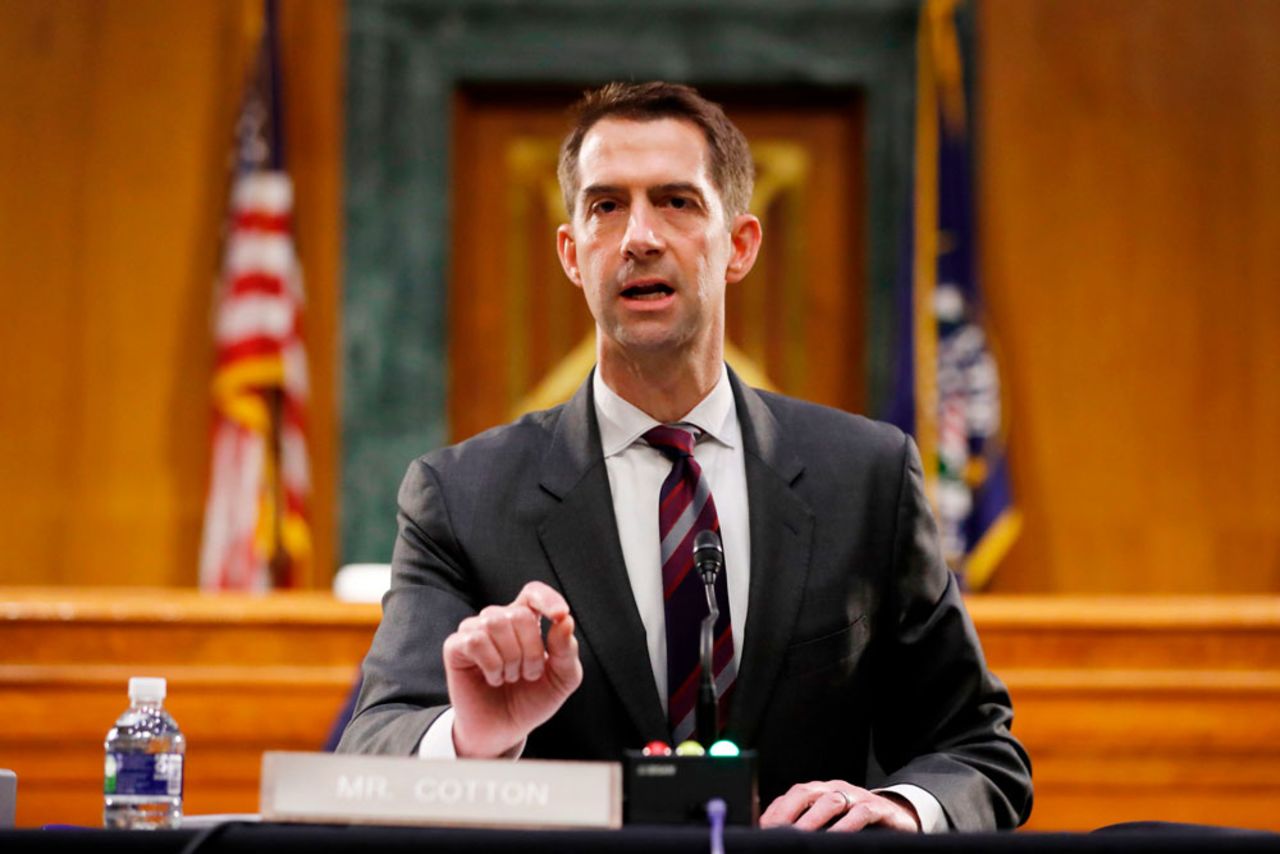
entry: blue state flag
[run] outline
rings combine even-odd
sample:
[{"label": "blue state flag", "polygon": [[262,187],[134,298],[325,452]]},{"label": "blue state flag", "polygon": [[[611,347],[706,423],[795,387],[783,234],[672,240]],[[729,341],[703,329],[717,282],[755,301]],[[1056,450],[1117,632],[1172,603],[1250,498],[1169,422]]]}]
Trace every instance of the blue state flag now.
[{"label": "blue state flag", "polygon": [[898,325],[889,420],[914,436],[921,450],[926,490],[938,520],[944,557],[967,589],[982,589],[1017,536],[1022,522],[1013,501],[1006,453],[1000,376],[979,290],[974,253],[974,217],[967,113],[962,58],[955,22],[957,0],[929,0],[922,6],[917,51],[916,147],[910,219],[899,267],[896,300]]}]

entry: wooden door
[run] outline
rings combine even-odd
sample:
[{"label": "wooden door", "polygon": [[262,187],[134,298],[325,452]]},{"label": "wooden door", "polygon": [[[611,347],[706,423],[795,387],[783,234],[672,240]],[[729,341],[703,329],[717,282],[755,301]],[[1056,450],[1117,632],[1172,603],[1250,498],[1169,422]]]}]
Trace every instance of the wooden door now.
[{"label": "wooden door", "polygon": [[[575,91],[528,91],[494,89],[460,91],[455,103],[452,266],[449,297],[449,377],[448,410],[451,439],[458,440],[532,410],[554,405],[571,395],[594,363],[594,326],[580,293],[565,277],[556,258],[554,231],[567,218],[555,175],[558,146],[567,129],[565,110]],[[765,241],[754,271],[729,291],[727,314],[727,360],[750,383],[856,412],[865,396],[865,204],[862,175],[863,111],[855,94],[819,95],[780,92],[750,99],[732,92],[707,94],[720,101],[751,142],[758,172],[751,210],[763,221]]]}]

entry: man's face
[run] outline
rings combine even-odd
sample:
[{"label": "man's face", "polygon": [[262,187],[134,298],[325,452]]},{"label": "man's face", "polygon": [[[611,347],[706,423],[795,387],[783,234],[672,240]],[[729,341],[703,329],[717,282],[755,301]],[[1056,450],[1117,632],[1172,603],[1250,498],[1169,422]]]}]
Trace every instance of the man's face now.
[{"label": "man's face", "polygon": [[[674,353],[723,334],[725,281],[738,281],[751,268],[760,231],[753,217],[739,216],[731,229],[711,178],[708,146],[699,126],[679,119],[636,121],[607,118],[596,123],[585,136],[578,159],[578,187],[572,224],[559,227],[557,248],[568,277],[582,289],[606,347],[615,347],[639,357],[648,352]],[[748,221],[754,237],[744,254],[737,232],[738,221]]]}]

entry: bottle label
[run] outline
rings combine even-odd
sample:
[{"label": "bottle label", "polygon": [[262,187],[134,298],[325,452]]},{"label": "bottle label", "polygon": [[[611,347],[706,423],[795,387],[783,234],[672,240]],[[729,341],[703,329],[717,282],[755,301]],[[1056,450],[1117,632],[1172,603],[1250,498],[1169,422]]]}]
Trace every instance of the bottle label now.
[{"label": "bottle label", "polygon": [[175,753],[161,753],[153,754],[108,752],[105,757],[104,794],[181,797],[183,791],[183,755]]}]

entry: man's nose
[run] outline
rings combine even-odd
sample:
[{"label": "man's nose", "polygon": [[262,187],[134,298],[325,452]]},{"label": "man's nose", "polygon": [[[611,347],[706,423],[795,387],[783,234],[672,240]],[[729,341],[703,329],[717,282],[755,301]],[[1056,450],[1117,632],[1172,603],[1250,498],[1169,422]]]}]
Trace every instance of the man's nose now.
[{"label": "man's nose", "polygon": [[661,225],[652,206],[646,203],[632,204],[625,234],[621,246],[624,255],[635,260],[660,254],[666,246],[661,234]]}]

